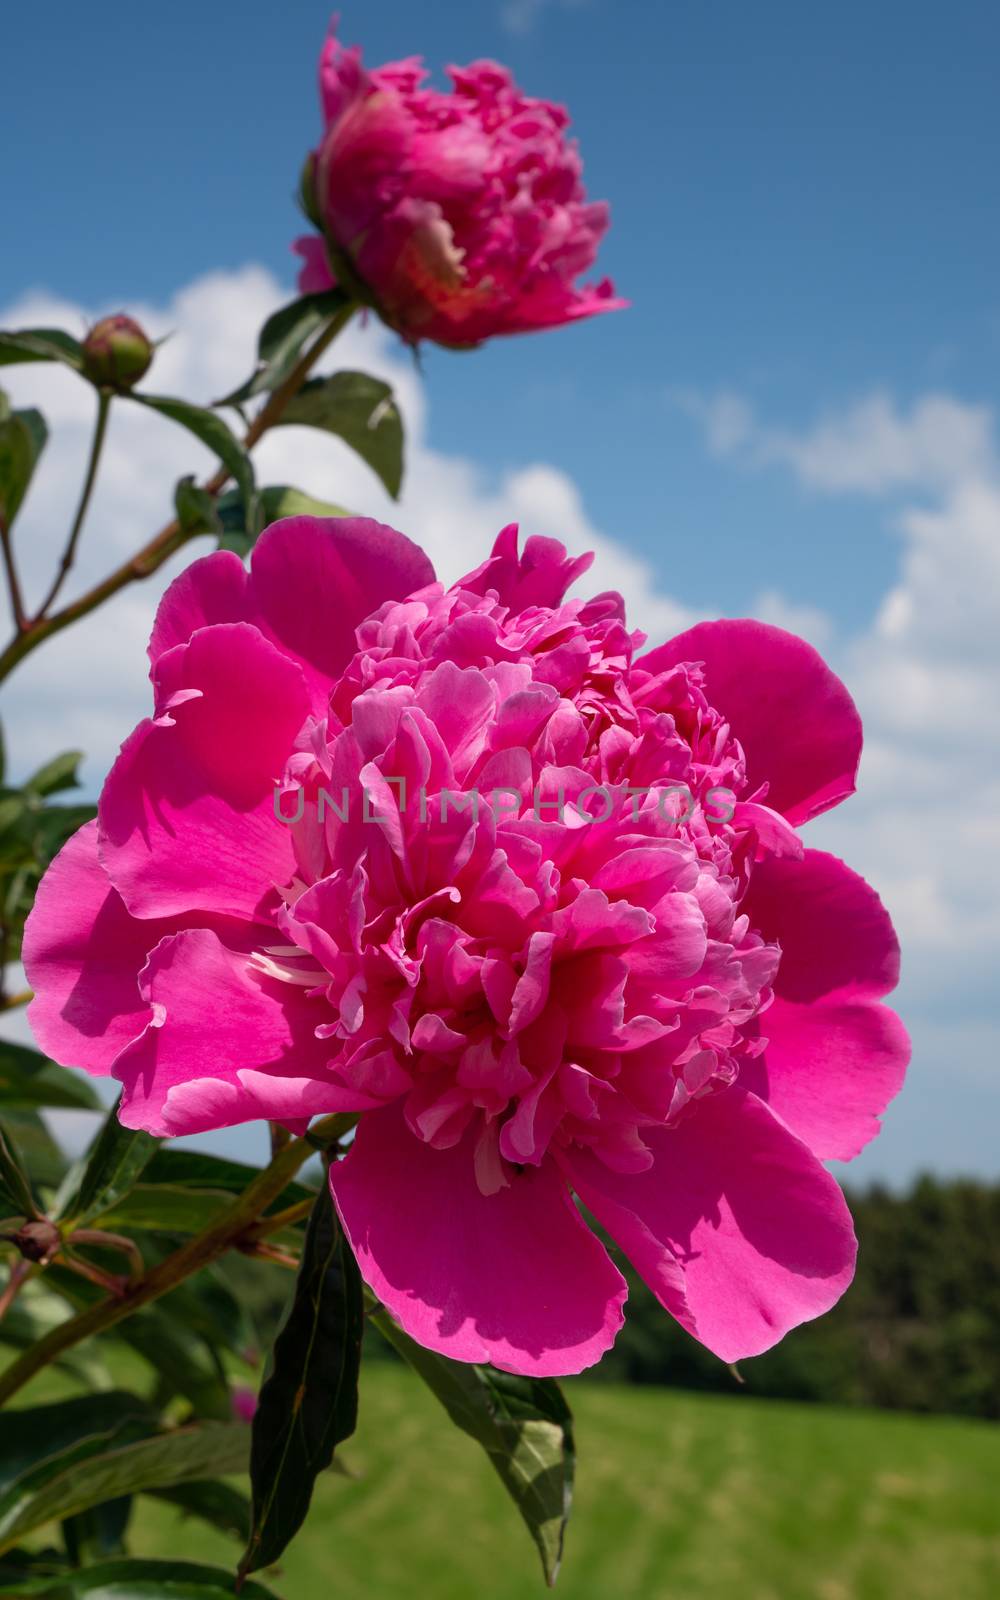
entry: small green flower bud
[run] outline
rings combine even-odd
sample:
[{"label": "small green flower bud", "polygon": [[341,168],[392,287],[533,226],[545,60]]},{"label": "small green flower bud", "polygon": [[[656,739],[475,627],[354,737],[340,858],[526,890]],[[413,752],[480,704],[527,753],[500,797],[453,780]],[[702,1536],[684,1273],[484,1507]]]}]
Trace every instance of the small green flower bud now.
[{"label": "small green flower bud", "polygon": [[153,356],[153,346],[138,323],[127,315],[120,313],[103,318],[94,325],[84,342],[84,373],[94,384],[122,392],[130,390],[148,370]]}]

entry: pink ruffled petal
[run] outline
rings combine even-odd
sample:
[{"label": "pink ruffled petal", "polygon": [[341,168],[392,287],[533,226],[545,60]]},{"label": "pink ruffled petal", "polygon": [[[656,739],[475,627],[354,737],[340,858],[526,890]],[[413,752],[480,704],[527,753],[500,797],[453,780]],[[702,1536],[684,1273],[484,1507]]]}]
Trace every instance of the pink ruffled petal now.
[{"label": "pink ruffled petal", "polygon": [[752,872],[749,890],[741,908],[766,941],[779,943],[783,954],[774,986],[776,994],[800,1004],[828,995],[880,998],[896,986],[899,976],[899,944],[889,916],[876,892],[860,876],[832,854],[807,849],[801,860],[772,858],[757,864]]},{"label": "pink ruffled petal", "polygon": [[248,574],[238,556],[230,551],[218,551],[193,562],[171,583],[162,596],[156,613],[148,650],[151,665],[154,669],[160,657],[178,645],[186,644],[197,629],[219,623],[232,623],[247,620],[248,606],[247,596]]},{"label": "pink ruffled petal", "polygon": [[789,1329],[822,1314],[837,1301],[852,1280],[856,1250],[852,1222],[839,1186],[804,1145],[753,1095],[736,1086],[698,1101],[676,1127],[642,1130],[655,1159],[648,1171],[632,1174],[613,1173],[590,1152],[573,1148],[563,1158],[567,1174],[581,1199],[618,1243],[665,1307],[684,1327],[723,1360],[733,1362],[772,1348]]},{"label": "pink ruffled petal", "polygon": [[767,804],[798,825],[852,795],[862,746],[861,721],[848,691],[809,643],[779,628],[750,619],[700,623],[642,658],[639,665],[653,673],[683,662],[704,662],[707,698],[728,720],[745,753],[750,792],[767,782]]},{"label": "pink ruffled petal", "polygon": [[801,1005],[777,999],[760,1020],[768,1042],[764,1055],[750,1062],[741,1070],[741,1082],[760,1096],[821,1160],[852,1160],[880,1130],[879,1116],[902,1086],[910,1054],[910,1039],[900,1019],[888,1006],[865,1000],[822,1001]]},{"label": "pink ruffled petal", "polygon": [[55,1060],[99,1074],[110,1073],[115,1056],[142,1031],[150,1017],[150,1006],[139,993],[138,974],[149,952],[168,929],[162,921],[139,921],[130,915],[97,859],[97,821],[85,824],[63,847],[43,878],[25,928],[22,954],[28,982],[36,994],[26,1012],[38,1045]]},{"label": "pink ruffled petal", "polygon": [[851,1159],[880,1131],[879,1116],[901,1086],[910,1054],[909,1037],[896,1014],[878,1002],[899,980],[899,946],[887,911],[866,881],[830,854],[808,850],[801,861],[774,858],[756,865],[744,907],[757,931],[783,947],[772,1006],[761,1017],[761,1030],[768,1040],[765,1056],[745,1065],[741,1081],[760,1095],[820,1159]]},{"label": "pink ruffled petal", "polygon": [[401,533],[372,519],[292,517],[273,523],[261,536],[253,551],[249,586],[250,618],[303,668],[313,693],[325,704],[330,686],[356,651],[355,628],[386,600],[400,599],[434,582],[434,569],[423,551]]},{"label": "pink ruffled petal", "polygon": [[123,1124],[163,1136],[196,1132],[262,1117],[283,1120],[307,1117],[318,1112],[365,1109],[371,1102],[334,1083],[326,1068],[330,1045],[315,1037],[315,1029],[328,1015],[321,998],[310,998],[301,987],[276,981],[259,972],[247,955],[229,950],[211,929],[191,929],[163,939],[152,952],[139,980],[144,999],[152,1009],[152,1019],[142,1036],[119,1056],[113,1073],[125,1086],[120,1116]]},{"label": "pink ruffled petal", "polygon": [[522,553],[518,551],[518,524],[510,524],[500,531],[495,541],[490,557],[475,570],[460,580],[458,587],[481,595],[494,590],[502,603],[517,611],[529,606],[557,606],[572,583],[593,564],[594,557],[592,551],[576,558],[569,557],[565,546],[555,539],[536,535],[528,537]]},{"label": "pink ruffled petal", "polygon": [[295,864],[291,830],[274,816],[274,788],[310,707],[301,671],[250,625],[232,624],[199,630],[190,642],[161,657],[157,671],[171,688],[166,714],[140,725],[124,746],[106,783],[99,805],[100,860],[132,914],[144,917],[182,915],[196,909],[252,919],[263,898],[292,878]]},{"label": "pink ruffled petal", "polygon": [[553,1162],[513,1172],[509,1186],[484,1196],[475,1177],[475,1128],[451,1149],[433,1149],[413,1136],[397,1106],[364,1117],[348,1156],[331,1169],[331,1186],[336,1204],[365,1280],[410,1335],[426,1347],[461,1361],[490,1362],[505,1370],[536,1376],[572,1374],[592,1365],[610,1347],[621,1325],[626,1285],[595,1236],[585,1227]]},{"label": "pink ruffled petal", "polygon": [[233,552],[218,552],[193,563],[170,585],[159,605],[149,649],[153,666],[167,650],[189,641],[196,629],[213,624],[249,621],[303,669],[314,709],[324,714],[332,684],[356,651],[355,627],[388,599],[399,599],[435,581],[433,567],[419,547],[392,528],[369,519],[292,517],[275,522],[263,532],[254,549],[249,575]]}]

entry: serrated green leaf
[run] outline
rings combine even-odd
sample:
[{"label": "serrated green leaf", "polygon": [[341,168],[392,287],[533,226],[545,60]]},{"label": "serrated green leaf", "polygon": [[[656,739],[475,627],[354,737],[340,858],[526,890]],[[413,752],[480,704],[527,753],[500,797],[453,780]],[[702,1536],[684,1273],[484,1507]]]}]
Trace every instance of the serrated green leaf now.
[{"label": "serrated green leaf", "polygon": [[100,1564],[82,1571],[43,1577],[17,1577],[11,1581],[0,1581],[0,1595],[14,1596],[16,1600],[230,1600],[238,1594],[240,1600],[277,1600],[273,1592],[257,1581],[247,1581],[237,1590],[235,1576],[220,1569],[192,1563],[156,1560],[124,1559]]},{"label": "serrated green leaf", "polygon": [[306,425],[334,434],[342,439],[372,468],[393,498],[398,498],[403,476],[403,430],[401,417],[389,385],[365,373],[354,371],[341,371],[329,377],[311,380],[289,401],[276,425]]},{"label": "serrated green leaf", "polygon": [[272,1369],[262,1387],[252,1426],[251,1476],[253,1527],[239,1571],[252,1572],[275,1561],[305,1520],[317,1474],[330,1465],[336,1446],[353,1433],[357,1418],[357,1386],[363,1324],[362,1286],[357,1266],[334,1212],[328,1186],[323,1187],[310,1217],[295,1294],[285,1322],[275,1342]]},{"label": "serrated green leaf", "polygon": [[42,361],[59,361],[82,372],[84,358],[82,343],[60,329],[37,328],[21,330],[0,330],[0,365],[15,364]]},{"label": "serrated green leaf", "polygon": [[[20,1483],[0,1501],[0,1553],[13,1547],[28,1534],[54,1520],[61,1520],[126,1493],[137,1493],[182,1482],[246,1471],[249,1451],[249,1430],[240,1423],[212,1423],[157,1434],[86,1455],[86,1471],[54,1461],[45,1473],[33,1473],[31,1485]],[[103,1403],[109,1398],[104,1394],[97,1398]]]},{"label": "serrated green leaf", "polygon": [[292,372],[307,342],[330,322],[331,318],[349,304],[349,298],[340,290],[334,289],[316,294],[300,297],[279,309],[263,324],[258,341],[258,364],[255,373],[241,386],[223,399],[214,403],[218,406],[239,406],[252,397],[278,388]]},{"label": "serrated green leaf", "polygon": [[371,1321],[428,1385],[456,1424],[483,1447],[525,1522],[539,1550],[547,1583],[552,1587],[558,1573],[572,1498],[575,1458],[571,1412],[555,1380],[520,1377],[488,1367],[450,1361],[411,1340],[382,1306],[369,1311]]},{"label": "serrated green leaf", "polygon": [[107,1116],[101,1129],[86,1155],[71,1171],[57,1200],[56,1215],[59,1221],[74,1227],[83,1226],[117,1204],[136,1182],[157,1148],[159,1141],[143,1131],[124,1128],[118,1119],[116,1106]]},{"label": "serrated green leaf", "polygon": [[0,1106],[38,1107],[101,1110],[102,1106],[89,1081],[56,1064],[32,1048],[7,1041],[0,1041]]},{"label": "serrated green leaf", "polygon": [[221,533],[222,525],[215,497],[196,483],[193,474],[180,478],[175,488],[174,502],[177,519],[184,532],[191,535],[204,533],[215,534]]},{"label": "serrated green leaf", "polygon": [[216,455],[232,476],[245,497],[249,500],[254,491],[253,469],[249,456],[226,422],[213,411],[170,397],[154,396],[133,392],[129,397],[186,428]]},{"label": "serrated green leaf", "polygon": [[28,489],[40,456],[47,440],[47,428],[42,414],[35,409],[11,411],[3,405],[0,409],[0,519],[8,529],[12,526]]}]

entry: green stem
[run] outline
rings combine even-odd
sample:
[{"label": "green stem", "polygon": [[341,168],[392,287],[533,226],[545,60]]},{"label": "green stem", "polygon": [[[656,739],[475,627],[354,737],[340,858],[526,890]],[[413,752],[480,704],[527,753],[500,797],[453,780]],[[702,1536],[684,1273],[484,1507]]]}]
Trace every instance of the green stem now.
[{"label": "green stem", "polygon": [[[0,684],[19,663],[45,640],[88,614],[129,584],[149,577],[182,546],[199,535],[183,531],[176,519],[166,524],[140,551],[75,601],[54,613],[36,618],[19,631],[0,655]],[[350,319],[357,307],[352,301],[340,310],[301,358],[285,382],[274,392],[249,425],[243,444],[248,451],[275,424],[315,363]],[[229,471],[221,466],[203,487],[216,497],[229,481]]]},{"label": "green stem", "polygon": [[52,1329],[48,1334],[24,1352],[0,1375],[0,1406],[19,1390],[41,1369],[80,1341],[106,1330],[171,1289],[224,1254],[247,1232],[317,1149],[317,1139],[332,1143],[358,1120],[353,1115],[334,1115],[323,1120],[306,1136],[289,1142],[219,1218],[119,1295],[102,1301]]},{"label": "green stem", "polygon": [[15,627],[20,634],[28,625],[13,547],[11,531],[5,518],[0,514],[0,543]]},{"label": "green stem", "polygon": [[110,390],[100,389],[98,393],[98,405],[94,431],[86,474],[77,510],[67,543],[55,578],[34,619],[34,624],[42,621],[52,606],[73,564],[87,511],[95,483],[106,433],[112,395]]}]

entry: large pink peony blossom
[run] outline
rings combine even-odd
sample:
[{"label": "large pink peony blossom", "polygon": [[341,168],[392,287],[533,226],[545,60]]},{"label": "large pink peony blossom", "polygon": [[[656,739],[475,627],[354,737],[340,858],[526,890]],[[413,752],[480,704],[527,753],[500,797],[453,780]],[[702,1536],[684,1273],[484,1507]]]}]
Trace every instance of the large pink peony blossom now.
[{"label": "large pink peony blossom", "polygon": [[573,1373],[600,1358],[620,1327],[626,1284],[573,1202],[575,1192],[685,1328],[727,1361],[758,1353],[835,1302],[851,1280],[856,1243],[841,1190],[820,1162],[858,1153],[903,1077],[908,1041],[895,1015],[878,1002],[897,983],[898,948],[888,916],[871,888],[832,855],[803,848],[796,827],[853,792],[862,729],[848,693],[806,642],[757,621],[706,622],[644,656],[616,594],[564,601],[565,588],[586,566],[553,541],[503,532],[485,565],[445,591],[417,546],[376,522],[295,518],[273,525],[258,542],[249,574],[232,553],[196,561],[165,593],[150,642],[156,713],[128,738],[101,794],[99,818],[72,838],[44,878],[24,941],[36,1038],[55,1059],[121,1080],[123,1122],[161,1135],[184,1134],[266,1117],[302,1127],[315,1113],[363,1112],[354,1142],[332,1171],[333,1196],[367,1282],[416,1339],[451,1356],[533,1374]]},{"label": "large pink peony blossom", "polygon": [[304,187],[308,207],[322,234],[299,238],[293,247],[304,259],[299,285],[304,293],[331,287],[335,276],[373,302],[385,320],[412,342],[425,338],[447,345],[468,346],[495,335],[542,329],[622,306],[608,281],[580,287],[577,280],[592,266],[608,221],[607,205],[585,201],[577,146],[566,138],[567,115],[561,107],[523,95],[505,69],[488,60],[449,70],[454,86],[450,93],[422,87],[426,75],[417,57],[366,72],[357,49],[345,50],[331,34],[320,57],[320,88],[326,133],[308,164]]}]

